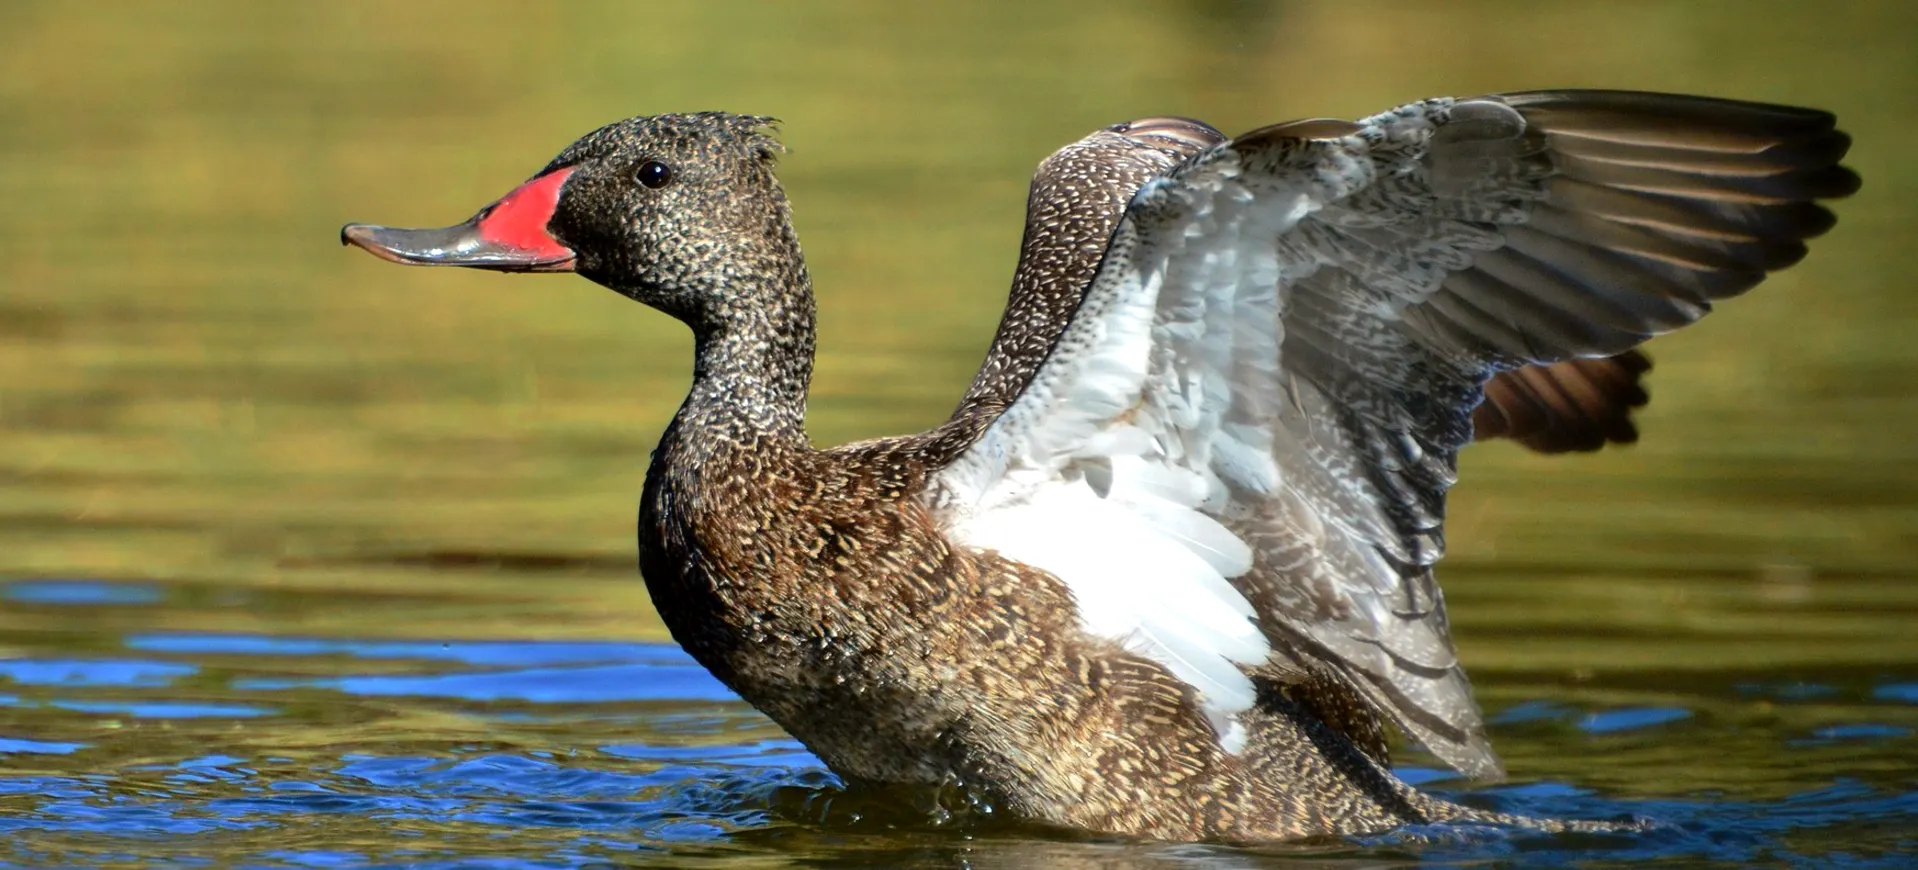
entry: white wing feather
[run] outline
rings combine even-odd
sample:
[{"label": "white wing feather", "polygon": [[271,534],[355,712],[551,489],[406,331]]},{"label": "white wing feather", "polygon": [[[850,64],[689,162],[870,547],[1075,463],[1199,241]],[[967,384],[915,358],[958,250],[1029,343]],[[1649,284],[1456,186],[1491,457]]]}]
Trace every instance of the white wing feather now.
[{"label": "white wing feather", "polygon": [[[1271,242],[1314,206],[1306,191],[1254,193],[1239,183],[1228,159],[1219,159],[1204,179],[1150,184],[1135,198],[1077,315],[1032,383],[971,450],[941,473],[939,500],[954,540],[1047,570],[1068,584],[1089,632],[1122,641],[1192,685],[1229,749],[1241,741],[1232,718],[1255,703],[1253,685],[1240,666],[1262,666],[1272,652],[1248,600],[1228,581],[1251,568],[1250,547],[1216,518],[1232,489],[1270,492],[1279,483],[1269,430],[1226,420],[1234,392],[1277,379],[1278,260]],[[1196,242],[1206,247],[1197,257],[1184,250]],[[1265,328],[1242,326],[1255,317]]]}]

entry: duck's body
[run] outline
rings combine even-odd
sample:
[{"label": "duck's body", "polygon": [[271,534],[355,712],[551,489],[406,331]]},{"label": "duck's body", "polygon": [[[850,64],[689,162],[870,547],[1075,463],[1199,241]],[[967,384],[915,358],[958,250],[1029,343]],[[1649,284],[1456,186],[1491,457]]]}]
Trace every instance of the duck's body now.
[{"label": "duck's body", "polygon": [[708,669],[812,749],[829,767],[854,783],[963,788],[1003,813],[1075,828],[1169,839],[1258,840],[1381,828],[1408,821],[1451,818],[1465,810],[1424,798],[1401,785],[1349,740],[1287,700],[1279,686],[1243,723],[1253,738],[1238,754],[1226,754],[1185,684],[1118,642],[1083,631],[1070,589],[1049,573],[994,554],[952,546],[919,497],[937,460],[965,442],[963,424],[910,440],[870,442],[821,452],[792,439],[743,438],[690,403],[669,427],[654,455],[641,510],[640,563],[659,613],[677,641]]},{"label": "duck's body", "polygon": [[1830,218],[1809,199],[1848,193],[1856,180],[1835,165],[1845,144],[1822,113],[1679,97],[1573,92],[1420,103],[1361,123],[1301,122],[1218,142],[1201,125],[1161,120],[1109,132],[1153,146],[1103,164],[1129,187],[1154,178],[1124,209],[1066,208],[1070,229],[1027,244],[1025,256],[1056,263],[1015,293],[989,360],[951,420],[929,433],[817,451],[803,430],[814,331],[812,293],[759,119],[708,115],[631,119],[579,140],[529,183],[461,228],[423,234],[349,226],[347,239],[391,259],[522,269],[572,269],[687,321],[698,340],[694,387],[657,447],[640,509],[640,564],[662,619],[688,652],[852,782],[962,787],[1009,814],[1069,827],[1172,839],[1258,840],[1375,830],[1405,822],[1487,816],[1422,796],[1389,775],[1380,723],[1388,718],[1467,773],[1497,772],[1430,574],[1455,450],[1469,440],[1482,389],[1500,370],[1626,352],[1645,336],[1681,325],[1795,258]]}]

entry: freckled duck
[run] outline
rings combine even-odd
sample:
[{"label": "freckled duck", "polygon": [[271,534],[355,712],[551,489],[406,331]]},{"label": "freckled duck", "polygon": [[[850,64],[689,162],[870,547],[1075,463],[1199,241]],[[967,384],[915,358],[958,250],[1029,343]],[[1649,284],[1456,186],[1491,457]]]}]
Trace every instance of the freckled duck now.
[{"label": "freckled duck", "polygon": [[[1104,176],[1144,183],[1119,209],[1073,211],[1070,172],[1034,204],[1022,272],[987,364],[950,421],[922,434],[815,450],[802,429],[815,335],[812,293],[763,118],[711,113],[630,118],[586,135],[525,183],[466,223],[434,231],[348,225],[342,239],[395,262],[576,273],[681,319],[696,335],[694,386],[656,448],[640,506],[639,563],[671,634],[700,662],[855,784],[957,787],[1009,815],[1087,830],[1170,839],[1260,840],[1370,831],[1419,820],[1515,820],[1438,801],[1397,781],[1386,766],[1381,724],[1390,721],[1468,775],[1499,772],[1452,644],[1432,567],[1443,551],[1442,513],[1458,450],[1478,433],[1525,436],[1536,419],[1580,420],[1575,448],[1628,431],[1577,410],[1633,405],[1640,341],[1686,324],[1798,259],[1834,218],[1815,200],[1851,194],[1858,179],[1838,164],[1850,142],[1826,112],[1694,97],[1599,91],[1551,91],[1417,102],[1361,121],[1303,120],[1224,139],[1198,123],[1162,118],[1097,133],[1052,159],[1113,136],[1143,165]],[[1473,418],[1488,393],[1520,410]],[[1074,242],[1047,239],[1048,220],[1083,229]]]}]

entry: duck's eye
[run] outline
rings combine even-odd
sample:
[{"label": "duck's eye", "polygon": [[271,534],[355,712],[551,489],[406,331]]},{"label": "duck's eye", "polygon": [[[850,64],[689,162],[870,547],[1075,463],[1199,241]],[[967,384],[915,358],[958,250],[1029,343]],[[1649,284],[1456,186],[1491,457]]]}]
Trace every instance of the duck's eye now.
[{"label": "duck's eye", "polygon": [[635,171],[635,177],[638,182],[646,187],[655,189],[663,187],[672,180],[673,173],[671,168],[665,164],[654,160],[646,160]]}]

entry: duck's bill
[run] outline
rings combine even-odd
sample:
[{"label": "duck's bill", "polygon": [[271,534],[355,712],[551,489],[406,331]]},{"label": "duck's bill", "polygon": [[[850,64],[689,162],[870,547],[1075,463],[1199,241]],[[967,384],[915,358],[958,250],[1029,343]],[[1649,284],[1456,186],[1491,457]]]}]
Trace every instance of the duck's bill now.
[{"label": "duck's bill", "polygon": [[419,229],[390,227],[351,223],[341,229],[341,243],[357,246],[382,259],[408,265],[457,266],[515,272],[574,271],[576,253],[553,237],[547,227],[557,205],[560,189],[572,169],[563,168],[532,179],[464,223],[442,228]]}]

